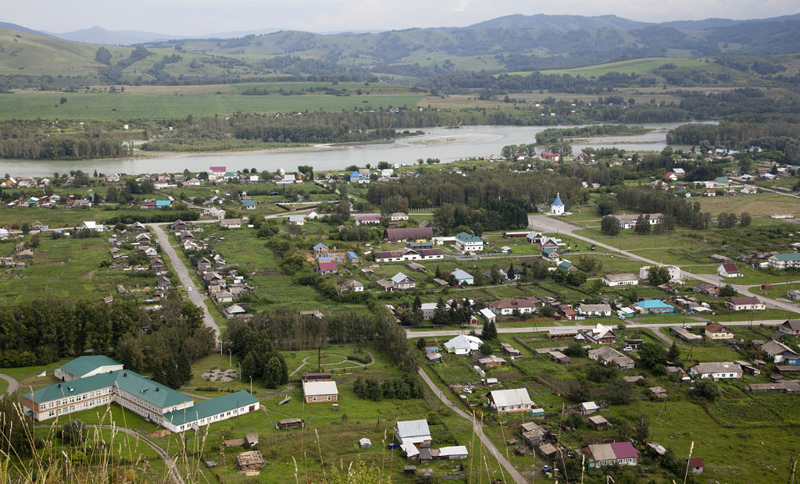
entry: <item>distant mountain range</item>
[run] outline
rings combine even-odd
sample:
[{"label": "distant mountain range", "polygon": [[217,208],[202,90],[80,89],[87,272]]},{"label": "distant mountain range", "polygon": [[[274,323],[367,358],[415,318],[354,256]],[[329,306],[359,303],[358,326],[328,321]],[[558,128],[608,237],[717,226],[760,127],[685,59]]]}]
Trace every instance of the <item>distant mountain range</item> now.
[{"label": "distant mountain range", "polygon": [[[715,18],[694,21],[692,20],[655,23],[636,21],[612,15],[590,17],[575,15],[529,15],[515,14],[481,22],[465,27],[446,27],[426,30],[455,31],[522,30],[535,30],[565,32],[603,29],[629,31],[655,27],[671,28],[683,31],[700,31],[732,27],[744,23],[786,21],[800,20],[800,14],[763,19],[738,20]],[[278,32],[283,29],[269,28],[256,30],[224,32],[192,36],[177,36],[168,34],[128,30],[116,31],[108,30],[98,26],[64,33],[53,33],[37,31],[14,24],[0,22],[0,28],[50,36],[78,42],[109,45],[132,45],[186,39],[199,40],[240,38],[251,35],[259,36]],[[351,32],[325,32],[316,34],[338,36],[373,34],[380,31],[355,31]]]},{"label": "distant mountain range", "polygon": [[[702,67],[692,67],[693,82],[706,83],[710,72],[730,80],[749,70],[763,76],[797,74],[797,66],[793,59],[743,61],[735,56],[761,56],[781,54],[800,54],[800,14],[759,20],[713,19],[659,23],[639,22],[615,16],[586,17],[582,16],[510,15],[462,28],[424,28],[376,32],[315,33],[269,29],[257,31],[224,32],[202,37],[184,38],[172,35],[132,31],[112,32],[99,27],[62,34],[42,34],[15,24],[0,24],[0,82],[9,87],[27,86],[32,75],[65,87],[89,81],[109,84],[142,83],[225,83],[234,80],[303,77],[364,80],[377,79],[409,83],[449,74],[513,72],[571,68],[632,59],[653,58],[665,59],[704,58]],[[708,58],[728,57],[715,66]],[[666,71],[658,74],[670,83],[670,73]],[[722,68],[737,70],[720,74]]]}]

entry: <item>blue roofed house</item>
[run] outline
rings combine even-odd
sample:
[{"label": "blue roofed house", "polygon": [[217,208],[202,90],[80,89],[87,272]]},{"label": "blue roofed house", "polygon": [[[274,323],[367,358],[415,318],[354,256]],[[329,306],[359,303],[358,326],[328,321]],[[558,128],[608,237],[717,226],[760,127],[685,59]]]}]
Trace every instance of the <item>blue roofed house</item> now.
[{"label": "blue roofed house", "polygon": [[560,193],[558,193],[550,208],[550,214],[555,215],[563,215],[565,208],[564,204],[560,198]]},{"label": "blue roofed house", "polygon": [[243,208],[249,210],[254,210],[256,207],[256,201],[252,199],[249,198],[244,200],[243,204]]},{"label": "blue roofed house", "polygon": [[313,248],[314,253],[314,257],[318,259],[321,257],[329,257],[329,248],[325,245],[321,243],[317,243]]},{"label": "blue roofed house", "polygon": [[156,208],[163,208],[170,207],[171,205],[171,201],[169,200],[156,200],[155,204]]},{"label": "blue roofed house", "polygon": [[358,262],[359,260],[359,258],[355,252],[349,251],[347,251],[347,256],[350,261],[354,263]]},{"label": "blue roofed house", "polygon": [[640,314],[665,314],[674,312],[674,307],[667,304],[660,300],[655,299],[653,300],[642,300],[630,306],[636,312]]},{"label": "blue roofed house", "polygon": [[358,183],[360,179],[360,174],[356,171],[352,171],[349,178],[350,183]]},{"label": "blue roofed house", "polygon": [[116,403],[133,412],[173,432],[181,432],[244,414],[257,411],[260,407],[259,401],[247,392],[243,391],[195,403],[192,398],[130,370],[123,369],[122,364],[102,356],[79,357],[57,369],[54,374],[65,381],[33,390],[23,395],[22,400],[25,413],[37,421],[48,420],[59,416]]}]

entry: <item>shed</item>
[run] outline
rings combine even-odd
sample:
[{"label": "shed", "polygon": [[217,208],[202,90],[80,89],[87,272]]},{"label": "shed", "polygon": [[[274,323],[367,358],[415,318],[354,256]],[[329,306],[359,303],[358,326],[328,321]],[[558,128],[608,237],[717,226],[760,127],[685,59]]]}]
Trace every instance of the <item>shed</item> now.
[{"label": "shed", "polygon": [[689,464],[694,474],[702,474],[704,470],[704,462],[702,458],[698,457],[694,457],[689,459]]},{"label": "shed", "polygon": [[304,420],[300,418],[291,418],[287,419],[279,420],[277,426],[276,424],[276,429],[280,430],[284,430],[298,428],[304,428]]},{"label": "shed", "polygon": [[258,469],[264,466],[266,463],[260,451],[251,451],[239,453],[237,456],[237,467],[242,470],[247,470]]}]

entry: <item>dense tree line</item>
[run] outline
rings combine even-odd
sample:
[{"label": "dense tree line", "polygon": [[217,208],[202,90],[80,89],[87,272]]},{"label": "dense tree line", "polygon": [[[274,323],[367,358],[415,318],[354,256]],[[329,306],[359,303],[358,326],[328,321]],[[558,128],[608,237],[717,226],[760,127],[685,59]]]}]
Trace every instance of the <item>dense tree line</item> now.
[{"label": "dense tree line", "polygon": [[419,177],[401,179],[400,184],[372,184],[367,194],[367,202],[380,207],[383,201],[399,196],[407,200],[409,208],[436,208],[437,226],[449,231],[465,225],[475,231],[505,229],[527,226],[527,213],[537,210],[537,205],[552,202],[559,191],[563,200],[582,196],[581,180],[548,172],[512,173],[504,170],[488,170],[480,176],[465,177],[441,172],[425,172]]},{"label": "dense tree line", "polygon": [[546,129],[536,134],[536,141],[539,145],[550,143],[557,142],[565,138],[592,137],[601,136],[637,135],[644,134],[651,131],[643,127],[639,126],[615,125],[612,124],[608,125],[599,125],[582,127],[566,128],[552,128]]},{"label": "dense tree line", "polygon": [[423,397],[423,389],[418,379],[410,375],[407,375],[403,378],[387,379],[381,382],[373,378],[363,378],[360,376],[353,382],[353,390],[358,398],[372,400],[378,402],[385,398],[389,399],[394,398],[401,400],[405,400]]},{"label": "dense tree line", "polygon": [[649,214],[654,213],[663,213],[661,222],[653,227],[653,231],[670,231],[676,223],[692,228],[701,230],[708,229],[711,219],[711,214],[702,212],[700,202],[691,203],[684,198],[677,198],[666,193],[643,188],[624,188],[617,191],[617,197],[621,206],[627,209]]},{"label": "dense tree line", "polygon": [[157,381],[175,387],[191,379],[190,364],[213,349],[213,335],[202,326],[202,311],[191,303],[182,301],[178,294],[172,294],[163,302],[161,311],[149,312],[140,309],[134,301],[128,300],[115,301],[112,305],[81,300],[74,303],[63,301],[38,301],[20,304],[16,307],[0,312],[0,366],[17,367],[49,364],[61,358],[79,356],[89,349],[99,354],[112,354],[133,371],[152,370]]},{"label": "dense tree line", "polygon": [[132,146],[110,136],[93,137],[84,135],[77,135],[50,137],[36,135],[28,138],[6,138],[0,139],[0,158],[7,158],[31,160],[77,160],[82,159],[127,157],[132,155]]}]

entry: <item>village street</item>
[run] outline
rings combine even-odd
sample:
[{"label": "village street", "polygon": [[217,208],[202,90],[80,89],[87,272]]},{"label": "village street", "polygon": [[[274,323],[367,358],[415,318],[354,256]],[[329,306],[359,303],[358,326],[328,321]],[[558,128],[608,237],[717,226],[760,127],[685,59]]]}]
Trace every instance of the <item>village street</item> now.
[{"label": "village street", "polygon": [[215,341],[220,342],[220,329],[203,300],[205,296],[203,291],[199,291],[192,280],[186,266],[176,253],[174,248],[170,245],[168,235],[158,223],[149,224],[155,232],[159,243],[165,253],[169,258],[172,266],[184,287],[191,302],[203,310],[204,318],[204,325],[210,328],[214,331]]},{"label": "village street", "polygon": [[433,393],[449,408],[460,417],[473,422],[473,432],[478,435],[482,443],[497,460],[506,471],[517,484],[525,484],[527,481],[511,464],[502,454],[490,439],[483,433],[481,421],[470,416],[455,404],[449,400],[424,371],[420,368],[418,372],[421,377],[429,387]]}]

